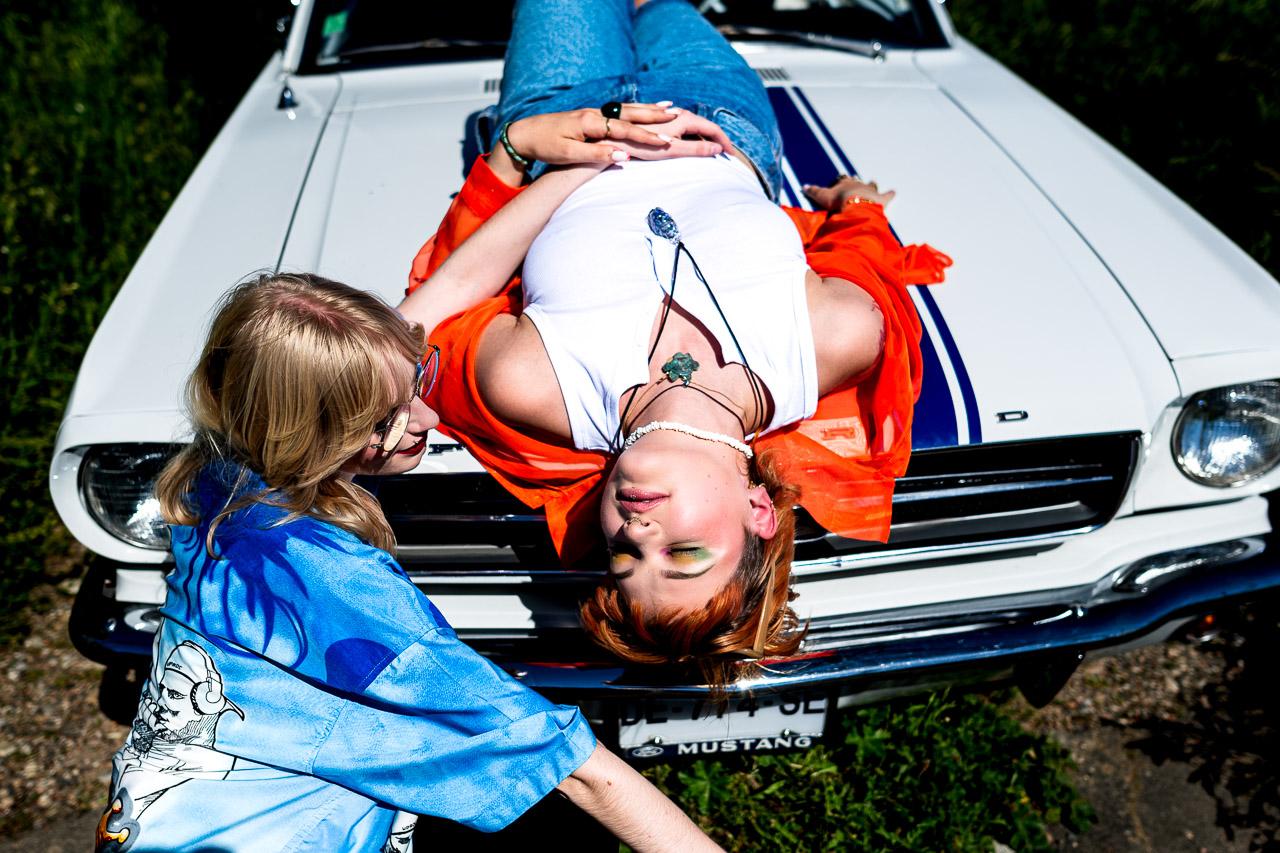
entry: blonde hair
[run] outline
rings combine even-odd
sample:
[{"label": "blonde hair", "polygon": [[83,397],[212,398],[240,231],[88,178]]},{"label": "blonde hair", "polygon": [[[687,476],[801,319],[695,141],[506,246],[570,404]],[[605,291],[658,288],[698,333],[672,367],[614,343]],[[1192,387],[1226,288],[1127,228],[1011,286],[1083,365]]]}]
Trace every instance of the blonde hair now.
[{"label": "blonde hair", "polygon": [[187,399],[195,440],[170,461],[157,480],[156,493],[166,522],[192,526],[201,520],[191,500],[196,478],[207,465],[230,460],[260,475],[268,489],[242,495],[249,474],[243,473],[228,502],[211,523],[206,543],[212,554],[215,527],[230,514],[258,501],[289,510],[279,524],[307,515],[336,525],[385,550],[394,550],[395,538],[375,497],[340,475],[342,466],[365,449],[378,422],[413,393],[407,382],[390,383],[388,366],[400,359],[420,359],[424,346],[424,330],[410,324],[374,295],[310,274],[262,274],[235,287],[224,298],[213,321],[205,347],[187,385]]},{"label": "blonde hair", "polygon": [[794,550],[795,515],[793,507],[800,494],[798,488],[782,480],[771,452],[753,459],[750,478],[766,486],[778,523],[774,536],[765,540],[749,533],[735,574],[704,606],[691,612],[670,609],[648,614],[637,604],[626,601],[613,580],[604,581],[580,606],[580,620],[585,631],[598,645],[625,661],[644,664],[694,663],[714,696],[722,698],[726,686],[758,669],[758,659],[793,654],[799,647],[804,633],[789,602],[795,598],[790,579]]}]

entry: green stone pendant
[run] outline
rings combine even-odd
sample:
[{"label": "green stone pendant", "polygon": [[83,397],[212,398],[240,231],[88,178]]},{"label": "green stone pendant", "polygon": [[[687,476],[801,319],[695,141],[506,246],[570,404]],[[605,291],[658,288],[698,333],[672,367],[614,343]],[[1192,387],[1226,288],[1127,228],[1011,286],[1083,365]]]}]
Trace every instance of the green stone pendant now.
[{"label": "green stone pendant", "polygon": [[699,368],[699,363],[695,361],[689,353],[677,352],[663,365],[661,369],[667,379],[672,382],[681,381],[686,387],[690,383],[693,372]]}]

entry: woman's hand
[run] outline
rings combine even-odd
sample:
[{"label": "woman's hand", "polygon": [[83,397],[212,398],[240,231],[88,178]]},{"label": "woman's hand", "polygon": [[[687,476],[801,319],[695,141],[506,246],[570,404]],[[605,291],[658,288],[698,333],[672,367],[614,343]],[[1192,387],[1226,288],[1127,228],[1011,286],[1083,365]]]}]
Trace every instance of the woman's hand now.
[{"label": "woman's hand", "polygon": [[659,146],[614,139],[612,121],[609,143],[638,159],[665,159],[690,156],[714,156],[733,147],[726,134],[719,125],[692,112],[671,106],[669,101],[656,104],[628,104],[623,107],[623,118],[633,124],[644,125],[643,129],[657,135],[664,143]]},{"label": "woman's hand", "polygon": [[892,190],[881,192],[876,182],[865,182],[860,179],[841,174],[828,188],[822,188],[809,185],[802,188],[805,195],[818,206],[830,211],[839,211],[847,204],[859,199],[886,205],[895,197],[896,192]]},{"label": "woman's hand", "polygon": [[[605,165],[634,157],[641,159],[662,159],[687,156],[714,156],[729,146],[729,141],[719,126],[708,120],[661,102],[657,104],[623,104],[620,118],[606,120],[599,110],[585,109],[532,116],[509,124],[507,138],[515,152],[528,161],[539,160],[552,165],[587,164]],[[494,153],[509,161],[503,146],[495,146]]]}]

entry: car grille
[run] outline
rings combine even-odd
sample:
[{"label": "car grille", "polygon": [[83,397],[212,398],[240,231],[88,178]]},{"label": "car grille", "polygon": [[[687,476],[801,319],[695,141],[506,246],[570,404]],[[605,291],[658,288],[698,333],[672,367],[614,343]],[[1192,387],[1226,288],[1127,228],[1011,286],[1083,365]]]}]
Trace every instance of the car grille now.
[{"label": "car grille", "polygon": [[[1127,489],[1139,445],[1138,433],[1120,433],[920,451],[913,455],[908,471],[895,488],[893,521],[889,543],[852,541],[827,533],[801,510],[797,525],[797,561],[960,544],[998,542],[1032,536],[1083,531],[1105,524],[1115,513]],[[541,514],[513,499],[489,476],[478,472],[423,476],[415,475],[382,478],[366,483],[376,492],[400,544],[400,559],[411,572],[481,575],[514,573],[570,583],[584,576],[560,573]]]}]

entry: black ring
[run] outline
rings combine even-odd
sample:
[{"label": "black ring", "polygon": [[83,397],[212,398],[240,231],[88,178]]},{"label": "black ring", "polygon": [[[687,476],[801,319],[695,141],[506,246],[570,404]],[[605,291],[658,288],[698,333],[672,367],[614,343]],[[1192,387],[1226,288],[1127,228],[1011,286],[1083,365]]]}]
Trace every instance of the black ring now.
[{"label": "black ring", "polygon": [[608,119],[621,119],[622,103],[615,101],[610,101],[600,107],[600,111],[603,116]]}]

